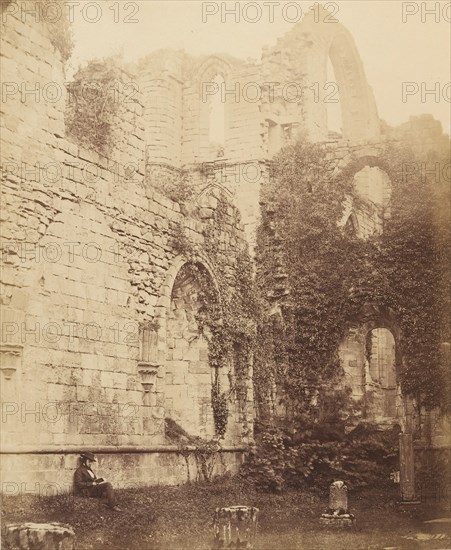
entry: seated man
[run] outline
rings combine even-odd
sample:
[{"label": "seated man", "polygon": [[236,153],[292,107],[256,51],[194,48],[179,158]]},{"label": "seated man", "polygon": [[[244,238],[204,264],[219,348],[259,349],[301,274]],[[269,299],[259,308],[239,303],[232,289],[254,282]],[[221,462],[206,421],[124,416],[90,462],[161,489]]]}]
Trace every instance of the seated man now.
[{"label": "seated man", "polygon": [[102,478],[97,478],[91,468],[92,464],[96,461],[95,455],[90,452],[85,452],[80,455],[81,463],[75,472],[74,479],[75,489],[77,493],[83,496],[92,497],[105,498],[109,507],[116,511],[122,511],[116,504],[112,484],[107,482]]}]

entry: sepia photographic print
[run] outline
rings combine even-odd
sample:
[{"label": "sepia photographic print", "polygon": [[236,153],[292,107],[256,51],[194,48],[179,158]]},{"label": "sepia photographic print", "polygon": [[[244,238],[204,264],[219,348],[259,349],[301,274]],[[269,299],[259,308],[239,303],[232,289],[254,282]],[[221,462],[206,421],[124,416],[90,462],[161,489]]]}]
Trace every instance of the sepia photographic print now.
[{"label": "sepia photographic print", "polygon": [[0,386],[1,548],[11,550],[451,550],[450,224],[451,214],[451,2],[383,0],[288,1],[108,0],[0,0],[1,34]]}]

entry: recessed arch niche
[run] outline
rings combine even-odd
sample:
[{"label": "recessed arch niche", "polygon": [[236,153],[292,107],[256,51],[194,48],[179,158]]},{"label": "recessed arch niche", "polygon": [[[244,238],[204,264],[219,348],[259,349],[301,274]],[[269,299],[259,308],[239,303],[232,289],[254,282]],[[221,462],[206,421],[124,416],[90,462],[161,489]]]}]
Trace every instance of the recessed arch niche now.
[{"label": "recessed arch niche", "polygon": [[[209,292],[216,292],[214,283],[207,269],[200,263],[185,263],[179,270],[173,282],[167,314],[166,326],[165,397],[165,414],[192,436],[199,436],[210,439],[215,435],[211,393],[215,370],[210,367],[208,359],[208,343],[209,337],[208,328],[202,323],[206,313],[205,306],[207,298],[199,280],[205,281],[210,285]],[[201,274],[201,280],[196,274]]]}]

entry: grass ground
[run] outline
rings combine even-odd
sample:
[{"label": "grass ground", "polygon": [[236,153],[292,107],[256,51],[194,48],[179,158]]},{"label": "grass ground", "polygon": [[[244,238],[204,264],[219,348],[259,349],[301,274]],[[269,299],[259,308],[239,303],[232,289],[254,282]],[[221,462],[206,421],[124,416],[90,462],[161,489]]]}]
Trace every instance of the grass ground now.
[{"label": "grass ground", "polygon": [[397,503],[397,491],[395,487],[349,493],[350,508],[358,520],[355,529],[342,531],[326,530],[319,524],[319,517],[327,506],[327,494],[313,491],[295,491],[277,495],[256,492],[252,486],[238,479],[224,479],[211,484],[195,484],[176,487],[153,487],[118,491],[116,495],[124,512],[118,513],[110,510],[97,500],[65,495],[52,497],[20,496],[5,498],[2,504],[2,524],[24,521],[42,522],[55,521],[70,524],[76,532],[78,550],[209,550],[212,546],[212,516],[216,507],[238,504],[254,505],[260,509],[256,550],[310,550],[429,549],[450,549],[449,523],[423,523],[427,520],[449,516],[449,507],[428,504],[409,510],[401,509]]}]

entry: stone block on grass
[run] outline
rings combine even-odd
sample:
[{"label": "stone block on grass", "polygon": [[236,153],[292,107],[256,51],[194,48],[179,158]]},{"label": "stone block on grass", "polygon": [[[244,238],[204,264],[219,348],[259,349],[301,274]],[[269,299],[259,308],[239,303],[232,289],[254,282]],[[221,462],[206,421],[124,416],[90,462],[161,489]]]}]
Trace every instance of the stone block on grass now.
[{"label": "stone block on grass", "polygon": [[75,550],[75,534],[73,530],[70,526],[53,522],[51,523],[27,523],[6,525],[3,530],[3,534],[4,548],[8,550],[18,549],[25,550]]}]

